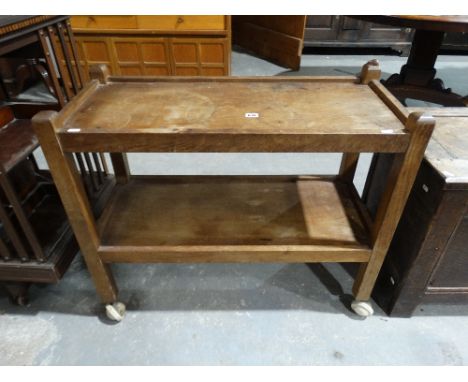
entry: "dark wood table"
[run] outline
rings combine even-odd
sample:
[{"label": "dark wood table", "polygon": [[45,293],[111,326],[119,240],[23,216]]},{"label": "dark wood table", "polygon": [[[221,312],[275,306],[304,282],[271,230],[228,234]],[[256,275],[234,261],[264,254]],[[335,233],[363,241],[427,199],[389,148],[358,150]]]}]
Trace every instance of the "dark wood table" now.
[{"label": "dark wood table", "polygon": [[393,74],[383,83],[403,104],[407,98],[411,98],[448,106],[468,106],[468,96],[461,96],[446,88],[442,80],[436,77],[435,63],[446,32],[468,32],[468,16],[352,16],[358,19],[400,27],[413,28],[415,29],[411,50],[406,64],[402,66],[400,73]]}]

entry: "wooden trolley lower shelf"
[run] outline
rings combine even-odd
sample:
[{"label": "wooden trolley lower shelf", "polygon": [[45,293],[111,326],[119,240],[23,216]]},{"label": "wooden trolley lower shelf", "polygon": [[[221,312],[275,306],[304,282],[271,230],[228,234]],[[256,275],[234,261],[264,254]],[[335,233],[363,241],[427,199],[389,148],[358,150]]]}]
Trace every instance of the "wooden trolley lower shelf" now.
[{"label": "wooden trolley lower shelf", "polygon": [[371,252],[364,209],[353,186],[340,181],[334,177],[222,177],[218,176],[198,177],[181,176],[177,177],[135,177],[126,184],[119,186],[99,222],[101,242],[99,252],[103,261],[120,262],[320,262],[367,262]]}]

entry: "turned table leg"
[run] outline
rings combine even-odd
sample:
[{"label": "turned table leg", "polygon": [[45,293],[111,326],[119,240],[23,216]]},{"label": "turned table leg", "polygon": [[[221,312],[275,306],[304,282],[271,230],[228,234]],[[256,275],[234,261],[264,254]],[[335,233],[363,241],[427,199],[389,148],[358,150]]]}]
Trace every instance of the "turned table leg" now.
[{"label": "turned table leg", "polygon": [[450,88],[446,88],[442,80],[435,77],[436,73],[435,64],[445,33],[441,31],[421,30],[416,30],[414,36],[410,53],[407,62],[401,69],[400,73],[391,75],[388,79],[382,82],[398,99],[404,103],[407,98],[412,98],[435,103],[447,106],[466,106],[468,99],[452,92]]}]

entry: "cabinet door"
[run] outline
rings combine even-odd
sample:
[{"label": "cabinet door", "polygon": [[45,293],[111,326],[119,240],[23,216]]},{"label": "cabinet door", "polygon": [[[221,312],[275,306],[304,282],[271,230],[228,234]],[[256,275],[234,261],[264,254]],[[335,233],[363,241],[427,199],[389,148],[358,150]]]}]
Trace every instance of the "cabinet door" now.
[{"label": "cabinet door", "polygon": [[321,41],[325,40],[334,41],[338,38],[339,22],[340,16],[325,15],[321,15],[315,16],[307,16],[306,21],[305,31],[304,38],[305,41]]},{"label": "cabinet door", "polygon": [[89,77],[89,69],[91,65],[103,64],[107,65],[113,74],[115,74],[115,63],[113,57],[113,53],[111,38],[102,36],[82,35],[84,36],[75,36],[78,48],[78,52],[80,59],[80,63],[83,69],[84,76],[88,81]]},{"label": "cabinet door", "polygon": [[203,75],[218,76],[229,75],[229,50],[227,38],[213,38],[170,38],[169,49],[172,64],[173,74],[184,76],[198,76]]},{"label": "cabinet door", "polygon": [[190,38],[180,37],[161,37],[139,36],[126,37],[121,35],[108,36],[90,35],[76,35],[83,69],[86,77],[92,64],[106,64],[113,75],[148,75],[155,76],[174,75],[197,76],[203,75],[220,76],[229,75],[230,65],[229,38],[203,37]]},{"label": "cabinet door", "polygon": [[261,57],[274,62],[282,66],[296,70],[299,69],[303,45],[306,16],[232,16],[232,36],[233,42],[251,51]]},{"label": "cabinet door", "polygon": [[116,71],[118,75],[169,75],[171,71],[169,56],[168,38],[142,37],[112,37],[112,45],[114,52]]},{"label": "cabinet door", "polygon": [[363,27],[365,23],[359,20],[344,16],[339,16],[339,28],[338,39],[345,42],[347,41],[352,42],[356,42],[362,39],[363,35]]},{"label": "cabinet door", "polygon": [[[428,293],[438,293],[448,292],[457,293],[468,293],[468,252],[467,248],[468,238],[468,215],[465,215],[456,228],[452,235],[448,240],[447,246],[445,247],[433,272],[428,287]],[[445,288],[454,288],[450,292]],[[460,195],[463,191],[457,191]]]}]

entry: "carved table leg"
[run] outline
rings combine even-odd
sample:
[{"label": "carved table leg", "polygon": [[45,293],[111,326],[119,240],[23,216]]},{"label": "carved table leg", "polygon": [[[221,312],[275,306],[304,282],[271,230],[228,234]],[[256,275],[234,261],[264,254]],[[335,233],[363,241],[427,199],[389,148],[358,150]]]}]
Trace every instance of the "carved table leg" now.
[{"label": "carved table leg", "polygon": [[410,54],[407,62],[401,69],[400,73],[391,75],[387,80],[382,82],[398,99],[404,103],[407,98],[411,98],[439,104],[446,106],[466,106],[468,103],[468,99],[452,92],[450,88],[446,88],[442,80],[435,77],[437,71],[434,67],[444,36],[444,32],[424,30],[416,30],[414,36]]}]

